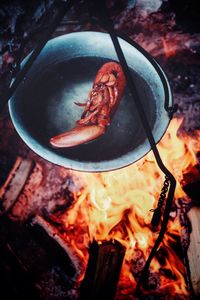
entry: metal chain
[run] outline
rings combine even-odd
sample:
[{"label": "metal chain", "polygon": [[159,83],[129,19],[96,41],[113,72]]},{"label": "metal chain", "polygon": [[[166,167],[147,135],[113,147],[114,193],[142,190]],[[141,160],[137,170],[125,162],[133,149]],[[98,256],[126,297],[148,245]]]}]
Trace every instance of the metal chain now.
[{"label": "metal chain", "polygon": [[158,201],[157,208],[149,210],[152,212],[154,212],[151,222],[151,223],[154,228],[158,226],[161,218],[163,204],[164,204],[169,187],[170,183],[170,180],[166,175],[165,178],[162,189],[161,190],[160,196]]}]

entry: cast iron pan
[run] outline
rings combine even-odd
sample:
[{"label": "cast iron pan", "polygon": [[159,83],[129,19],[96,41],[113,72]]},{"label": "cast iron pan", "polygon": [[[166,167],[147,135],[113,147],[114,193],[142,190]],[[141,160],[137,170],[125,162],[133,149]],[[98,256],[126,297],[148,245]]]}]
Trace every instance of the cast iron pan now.
[{"label": "cast iron pan", "polygon": [[[76,122],[80,118],[83,108],[75,106],[74,101],[86,100],[94,79],[98,70],[107,61],[118,61],[110,36],[106,33],[94,32],[78,32],[61,36],[53,39],[48,42],[36,60],[26,76],[9,102],[9,109],[12,121],[17,131],[26,144],[41,157],[57,165],[76,170],[90,172],[98,172],[118,169],[133,163],[150,151],[150,146],[140,120],[133,100],[127,87],[123,97],[109,127],[104,135],[97,139],[86,144],[72,148],[60,149],[53,148],[48,142],[51,137],[74,127]],[[166,76],[161,68],[152,57],[136,44],[129,42],[119,37],[119,41],[137,87],[138,93],[145,110],[155,141],[159,141],[168,127],[169,119],[165,106],[172,106],[172,96]]]}]

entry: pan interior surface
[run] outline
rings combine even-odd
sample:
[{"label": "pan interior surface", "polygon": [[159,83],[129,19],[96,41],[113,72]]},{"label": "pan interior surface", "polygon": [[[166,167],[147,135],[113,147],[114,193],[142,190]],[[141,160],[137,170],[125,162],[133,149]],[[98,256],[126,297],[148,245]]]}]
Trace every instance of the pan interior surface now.
[{"label": "pan interior surface", "polygon": [[[56,164],[69,168],[81,171],[96,172],[112,170],[126,166],[138,160],[150,150],[150,146],[143,128],[133,99],[127,87],[109,127],[104,135],[94,141],[75,147],[58,149],[51,146],[49,141],[51,137],[66,131],[76,126],[76,121],[80,118],[84,108],[78,106],[73,102],[85,102],[92,87],[93,81],[99,68],[107,61],[118,61],[110,37],[104,33],[96,33],[93,48],[90,43],[95,33],[90,32],[83,32],[70,34],[50,40],[45,47],[30,70],[24,81],[10,100],[9,107],[12,120],[16,129],[22,138],[30,148],[42,157]],[[163,85],[159,75],[147,58],[135,48],[123,40],[119,40],[126,58],[141,101],[156,142],[162,137],[168,125],[169,121],[167,114],[164,109],[165,93]]]}]

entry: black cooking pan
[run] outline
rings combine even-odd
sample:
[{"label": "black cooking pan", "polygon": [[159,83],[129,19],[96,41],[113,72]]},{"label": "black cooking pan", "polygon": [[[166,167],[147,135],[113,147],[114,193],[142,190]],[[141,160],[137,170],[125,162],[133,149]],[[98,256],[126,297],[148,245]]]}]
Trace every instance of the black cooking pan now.
[{"label": "black cooking pan", "polygon": [[[53,163],[75,170],[93,172],[113,170],[131,164],[146,154],[151,149],[140,120],[133,100],[127,87],[123,97],[108,129],[102,137],[83,145],[65,149],[55,149],[49,143],[49,139],[53,136],[69,130],[75,126],[76,120],[80,119],[83,108],[75,106],[74,102],[86,100],[94,79],[98,70],[107,61],[118,61],[110,36],[106,33],[94,32],[76,32],[52,39],[48,42],[36,60],[21,84],[9,102],[9,109],[12,121],[17,131],[26,144],[40,156]],[[119,38],[120,44],[136,84],[138,94],[143,105],[156,143],[160,140],[169,125],[169,117],[166,108],[172,106],[172,96],[166,76],[161,68],[152,57],[135,43]]]}]

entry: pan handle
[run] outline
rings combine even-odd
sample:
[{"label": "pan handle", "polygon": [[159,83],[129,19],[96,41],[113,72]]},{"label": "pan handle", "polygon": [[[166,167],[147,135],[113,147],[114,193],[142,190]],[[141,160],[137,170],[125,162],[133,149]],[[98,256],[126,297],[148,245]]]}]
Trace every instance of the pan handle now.
[{"label": "pan handle", "polygon": [[[169,189],[164,211],[162,223],[159,234],[151,251],[143,269],[139,280],[136,287],[136,294],[139,294],[141,285],[143,281],[143,279],[147,276],[151,261],[155,255],[159,246],[163,239],[164,235],[166,231],[170,213],[175,191],[176,185],[176,180],[170,171],[166,167],[162,161],[158,150],[156,146],[156,143],[154,138],[141,101],[134,83],[127,63],[119,42],[118,37],[115,31],[106,6],[105,1],[99,0],[95,1],[95,3],[96,6],[94,11],[99,19],[103,27],[107,30],[110,35],[112,41],[120,63],[124,72],[132,97],[135,102],[142,124],[152,149],[154,156],[159,167],[166,177],[166,179],[169,183]],[[162,213],[162,209],[156,209],[154,213],[157,215],[153,218],[158,224],[161,218]],[[155,61],[154,60],[154,64],[157,70],[159,68]],[[162,73],[161,71],[161,76],[165,76]],[[169,109],[169,107],[166,108]]]},{"label": "pan handle", "polygon": [[8,89],[2,97],[0,103],[0,112],[3,111],[4,107],[12,96],[18,87],[21,82],[24,78],[28,72],[35,60],[38,56],[42,50],[45,45],[48,41],[55,29],[66,13],[66,12],[71,6],[74,0],[70,0],[66,2],[62,1],[58,2],[58,11],[56,12],[56,16],[54,17],[52,22],[48,27],[44,34],[42,36],[37,46],[31,54],[29,58],[26,62],[23,67],[17,74],[15,78]]}]

